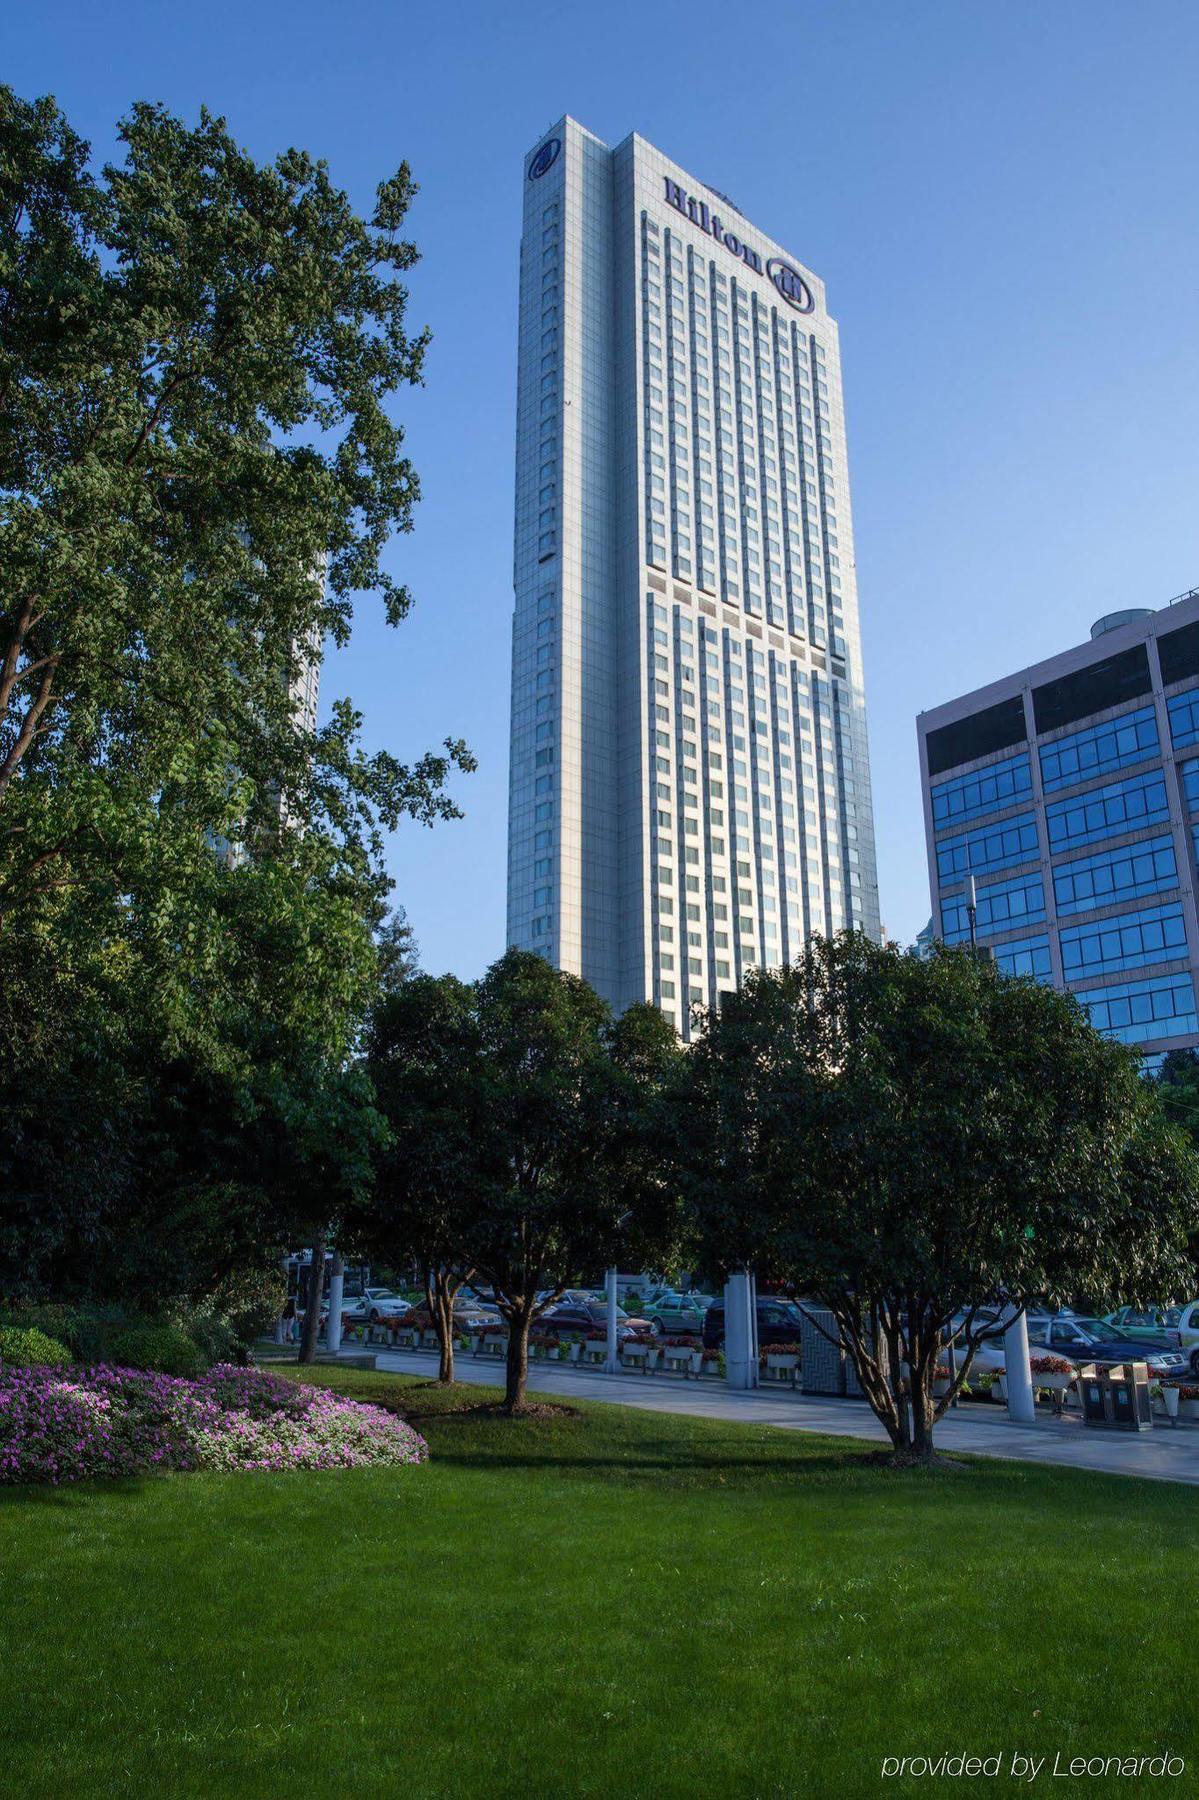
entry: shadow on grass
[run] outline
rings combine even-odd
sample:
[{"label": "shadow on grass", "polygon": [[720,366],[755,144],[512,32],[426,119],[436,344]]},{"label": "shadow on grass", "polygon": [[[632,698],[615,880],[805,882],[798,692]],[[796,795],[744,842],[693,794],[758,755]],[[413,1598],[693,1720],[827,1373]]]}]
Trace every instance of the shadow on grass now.
[{"label": "shadow on grass", "polygon": [[173,1478],[170,1472],[159,1475],[144,1476],[116,1475],[110,1478],[92,1478],[53,1485],[46,1483],[8,1484],[0,1486],[0,1509],[32,1506],[65,1508],[101,1497],[136,1498],[153,1486],[167,1483]]}]

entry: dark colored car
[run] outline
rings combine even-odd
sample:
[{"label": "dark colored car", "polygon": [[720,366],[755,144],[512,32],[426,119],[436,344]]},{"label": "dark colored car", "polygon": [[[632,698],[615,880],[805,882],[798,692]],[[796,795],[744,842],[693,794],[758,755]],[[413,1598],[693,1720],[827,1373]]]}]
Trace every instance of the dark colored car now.
[{"label": "dark colored car", "polygon": [[[773,1344],[799,1342],[803,1316],[794,1302],[774,1296],[759,1296],[756,1303],[758,1344],[761,1350]],[[723,1349],[725,1338],[725,1308],[723,1300],[717,1300],[708,1308],[704,1318],[702,1339],[704,1348]]]},{"label": "dark colored car", "polygon": [[[595,1334],[607,1334],[607,1308],[605,1303],[563,1301],[547,1310],[539,1319],[535,1320],[533,1329],[554,1337],[567,1339]],[[648,1330],[648,1322],[639,1318],[631,1318],[623,1309],[617,1307],[617,1337],[620,1342],[637,1331]]]},{"label": "dark colored car", "polygon": [[1067,1314],[1048,1318],[1030,1318],[1028,1325],[1029,1344],[1032,1349],[1044,1348],[1074,1362],[1118,1363],[1135,1360],[1144,1361],[1155,1375],[1180,1375],[1186,1371],[1186,1358],[1177,1345],[1164,1338],[1157,1340],[1134,1337],[1131,1332],[1100,1318]]}]

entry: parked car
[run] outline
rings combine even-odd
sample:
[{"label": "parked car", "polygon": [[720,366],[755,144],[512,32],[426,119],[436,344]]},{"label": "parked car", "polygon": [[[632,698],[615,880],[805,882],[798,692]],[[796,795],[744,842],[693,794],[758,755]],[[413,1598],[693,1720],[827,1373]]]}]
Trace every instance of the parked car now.
[{"label": "parked car", "polygon": [[[549,1308],[534,1324],[534,1329],[556,1338],[565,1339],[607,1333],[607,1303],[564,1300]],[[649,1329],[649,1321],[640,1317],[632,1317],[617,1306],[617,1342]]]},{"label": "parked car", "polygon": [[1136,1338],[1128,1331],[1101,1318],[1059,1313],[1051,1317],[1030,1318],[1028,1328],[1029,1346],[1046,1348],[1076,1363],[1118,1363],[1134,1360],[1144,1361],[1155,1376],[1180,1374],[1187,1368],[1188,1356],[1169,1340]]},{"label": "parked car", "polygon": [[1183,1309],[1177,1306],[1140,1309],[1125,1305],[1104,1316],[1104,1323],[1114,1326],[1138,1339],[1178,1341],[1179,1320]]},{"label": "parked car", "polygon": [[[497,1307],[482,1303],[461,1291],[455,1298],[453,1317],[454,1329],[459,1332],[481,1331],[505,1323]],[[422,1331],[434,1329],[434,1321],[427,1302],[421,1302],[410,1309],[404,1317],[404,1323]]]},{"label": "parked car", "polygon": [[[793,1302],[777,1296],[759,1296],[756,1303],[758,1344],[761,1350],[773,1344],[798,1342],[803,1322],[800,1308]],[[723,1300],[714,1300],[704,1314],[702,1335],[704,1348],[723,1349],[725,1341],[725,1306]]]},{"label": "parked car", "polygon": [[1194,1300],[1177,1309],[1179,1314],[1177,1326],[1178,1340],[1181,1351],[1188,1360],[1191,1371],[1199,1377],[1199,1300]]},{"label": "parked car", "polygon": [[701,1333],[705,1314],[711,1302],[691,1295],[665,1295],[644,1307],[643,1311],[656,1335]]},{"label": "parked car", "polygon": [[405,1316],[409,1312],[410,1304],[404,1297],[388,1287],[374,1286],[365,1288],[362,1294],[347,1302],[343,1308],[343,1315],[350,1320],[377,1323],[387,1319]]}]

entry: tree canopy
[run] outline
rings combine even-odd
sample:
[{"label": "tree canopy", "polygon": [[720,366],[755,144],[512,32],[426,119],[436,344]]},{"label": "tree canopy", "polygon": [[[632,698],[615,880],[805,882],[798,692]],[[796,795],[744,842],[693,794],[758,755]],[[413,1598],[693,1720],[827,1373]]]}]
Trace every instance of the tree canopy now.
[{"label": "tree canopy", "polygon": [[713,1260],[726,1269],[748,1265],[831,1312],[868,1398],[901,1455],[930,1455],[933,1426],[953,1397],[931,1400],[937,1360],[957,1321],[962,1324],[960,1386],[986,1322],[1033,1299],[1060,1304],[1077,1295],[1150,1299],[1175,1288],[1185,1268],[1185,1245],[1199,1202],[1198,1165],[1180,1135],[1166,1124],[1132,1053],[1094,1031],[1076,1000],[1032,981],[1011,979],[964,951],[941,951],[928,962],[848,933],[832,941],[813,940],[795,967],[754,975],[712,1015],[685,1066],[676,1120],[686,1188]]},{"label": "tree canopy", "polygon": [[382,999],[368,1040],[368,1063],[392,1137],[368,1211],[395,1253],[413,1254],[442,1285],[436,1297],[445,1306],[446,1284],[471,1272],[491,1291],[510,1328],[506,1404],[515,1412],[524,1404],[529,1326],[565,1287],[591,1279],[623,1255],[668,1258],[680,1230],[680,1207],[655,1121],[680,1053],[673,1029],[652,1006],[631,1007],[618,1022],[587,983],[526,952],[510,950],[470,989],[448,977],[417,977]]},{"label": "tree canopy", "polygon": [[360,717],[349,698],[333,698],[320,725],[305,698],[329,644],[346,642],[360,595],[375,594],[393,625],[412,603],[386,556],[393,534],[411,530],[419,486],[393,405],[399,390],[423,381],[428,331],[410,329],[405,276],[419,255],[403,228],[415,187],[406,164],[383,180],[363,217],[320,161],[297,149],[258,163],[208,111],[189,125],[160,106],[136,104],[120,125],[120,157],[100,169],[52,99],[27,101],[0,87],[0,987],[7,1000],[0,1023],[0,1279],[8,1289],[101,1281],[206,1283],[237,1256],[274,1254],[277,1238],[358,1193],[379,1121],[351,1059],[381,972],[410,953],[401,926],[375,945],[388,891],[382,835],[404,816],[429,824],[457,813],[446,779],[474,763],[458,738],[408,760],[363,749]]}]

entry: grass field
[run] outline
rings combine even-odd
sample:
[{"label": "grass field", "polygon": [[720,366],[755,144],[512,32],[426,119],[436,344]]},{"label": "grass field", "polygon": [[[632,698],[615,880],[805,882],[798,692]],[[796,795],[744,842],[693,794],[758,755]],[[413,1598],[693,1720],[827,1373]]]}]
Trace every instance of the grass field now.
[{"label": "grass field", "polygon": [[[877,1468],[866,1445],[595,1405],[513,1424],[481,1411],[479,1388],[446,1396],[419,1379],[319,1369],[318,1380],[401,1408],[430,1440],[426,1468],[295,1475],[186,1476],[51,1492],[0,1491],[1,1630],[0,1793],[27,1796],[478,1796],[607,1796],[619,1800],[919,1792],[945,1782],[881,1780],[882,1757],[953,1752],[1087,1755],[1176,1751],[1188,1759],[1185,1778],[1151,1786],[1199,1793],[1195,1655],[1199,1499],[1193,1489],[990,1460],[936,1473],[897,1475]],[[1140,1791],[1136,1782],[1082,1780],[1056,1794]]]}]

